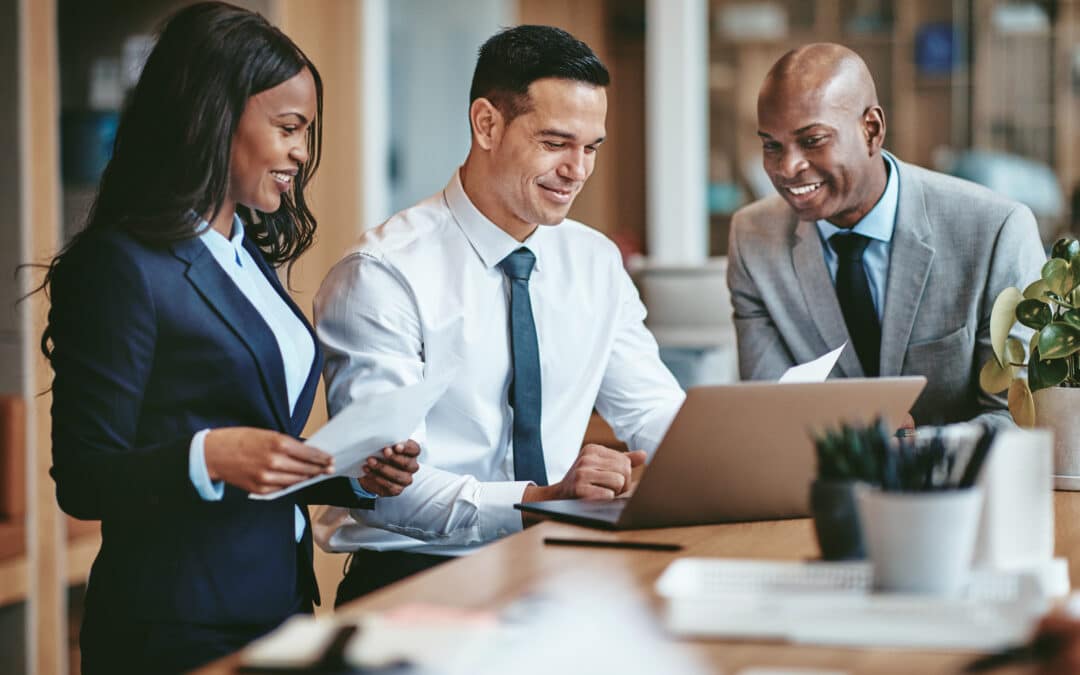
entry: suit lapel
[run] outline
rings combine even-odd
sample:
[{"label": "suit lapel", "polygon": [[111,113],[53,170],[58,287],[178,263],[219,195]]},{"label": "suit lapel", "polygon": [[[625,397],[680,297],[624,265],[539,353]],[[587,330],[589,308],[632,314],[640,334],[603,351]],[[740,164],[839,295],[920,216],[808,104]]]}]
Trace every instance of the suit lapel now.
[{"label": "suit lapel", "polygon": [[239,338],[251,354],[257,366],[264,392],[270,404],[280,429],[291,430],[292,426],[287,404],[287,391],[282,360],[276,339],[267,324],[198,238],[193,238],[172,244],[173,255],[190,264],[185,275],[204,299]]},{"label": "suit lapel", "polygon": [[921,183],[906,168],[905,164],[897,160],[900,182],[896,220],[891,245],[882,336],[880,371],[883,376],[899,375],[918,308],[925,289],[935,251],[926,243],[930,230]]},{"label": "suit lapel", "polygon": [[310,414],[317,386],[322,369],[322,355],[319,343],[313,327],[279,281],[276,273],[264,259],[262,253],[254,243],[249,238],[245,237],[243,244],[273,288],[304,326],[310,335],[315,348],[315,355],[305,383],[297,400],[295,408],[292,412],[291,420],[294,435],[299,435]]},{"label": "suit lapel", "polygon": [[[819,234],[814,223],[807,221],[799,221],[796,231],[797,241],[793,250],[794,266],[808,311],[828,350],[834,349],[850,339],[831,277],[825,264]],[[864,373],[851,344],[840,355],[837,365],[840,374],[850,377],[861,377]]]}]

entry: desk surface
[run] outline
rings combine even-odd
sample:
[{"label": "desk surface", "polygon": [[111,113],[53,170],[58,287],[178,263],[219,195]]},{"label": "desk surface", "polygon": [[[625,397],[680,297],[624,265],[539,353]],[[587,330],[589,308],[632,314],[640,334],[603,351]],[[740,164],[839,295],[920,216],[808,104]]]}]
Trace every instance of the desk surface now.
[{"label": "desk surface", "polygon": [[[811,520],[800,519],[612,533],[547,522],[488,546],[477,553],[433,569],[372,594],[338,610],[345,613],[384,609],[412,602],[434,603],[468,608],[500,608],[542,585],[561,584],[580,587],[586,592],[589,577],[610,579],[656,611],[662,606],[651,587],[668,564],[679,556],[704,556],[787,560],[811,558],[818,556]],[[956,673],[971,655],[885,650],[838,649],[767,643],[708,641],[687,641],[681,644],[690,652],[698,654],[718,672],[735,673],[747,666],[830,668],[855,673],[912,674]],[[1056,555],[1068,558],[1071,580],[1080,580],[1080,493],[1055,492]],[[543,546],[544,536],[569,536],[678,543],[685,548],[679,553]],[[232,673],[235,656],[198,671],[205,675]],[[1010,669],[995,673],[1023,673],[1025,669]]]}]

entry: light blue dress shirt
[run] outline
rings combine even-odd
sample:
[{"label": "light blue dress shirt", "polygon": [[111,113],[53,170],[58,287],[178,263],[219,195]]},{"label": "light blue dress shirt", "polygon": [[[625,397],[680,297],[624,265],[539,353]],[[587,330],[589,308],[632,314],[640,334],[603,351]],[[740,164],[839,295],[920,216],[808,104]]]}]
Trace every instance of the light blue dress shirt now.
[{"label": "light blue dress shirt", "polygon": [[[874,207],[850,231],[863,235],[871,240],[864,251],[863,262],[879,323],[883,320],[887,281],[891,252],[891,240],[894,230],[898,203],[899,177],[895,161],[891,154],[883,151],[883,155],[888,171],[887,185],[883,194]],[[821,239],[825,262],[834,284],[837,272],[837,254],[829,243],[829,239],[834,233],[847,231],[824,220],[817,220],[816,225]]]},{"label": "light blue dress shirt", "polygon": [[[276,339],[283,363],[290,413],[293,409],[306,382],[315,358],[315,346],[310,332],[263,274],[243,245],[245,231],[242,220],[234,215],[232,238],[227,239],[203,221],[198,225],[202,231],[199,238],[240,291],[259,313]],[[206,501],[218,501],[224,497],[224,481],[210,481],[205,459],[205,438],[210,429],[204,429],[193,436],[189,452],[189,476],[198,494]],[[295,534],[297,542],[301,540],[305,527],[305,520],[300,507],[295,508]],[[352,479],[353,489],[361,499],[375,497],[362,489],[357,481]]]}]

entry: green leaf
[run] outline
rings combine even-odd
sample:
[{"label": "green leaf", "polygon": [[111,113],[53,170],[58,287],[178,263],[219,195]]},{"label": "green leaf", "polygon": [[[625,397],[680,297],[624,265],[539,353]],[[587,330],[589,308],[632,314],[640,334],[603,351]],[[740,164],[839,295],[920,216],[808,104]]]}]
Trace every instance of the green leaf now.
[{"label": "green leaf", "polygon": [[1027,286],[1023,292],[1023,297],[1026,299],[1032,299],[1046,301],[1045,294],[1048,289],[1045,282],[1041,279],[1039,279]]},{"label": "green leaf", "polygon": [[1077,328],[1080,328],[1080,310],[1074,309],[1070,309],[1063,313],[1061,317],[1061,320],[1070,325]]},{"label": "green leaf", "polygon": [[1033,351],[1028,367],[1028,378],[1031,392],[1058,385],[1068,377],[1068,364],[1067,359],[1056,359],[1042,360],[1037,346]]},{"label": "green leaf", "polygon": [[1080,253],[1080,241],[1072,237],[1066,237],[1058,239],[1053,245],[1051,251],[1051,257],[1070,261]]},{"label": "green leaf", "polygon": [[1042,300],[1030,299],[1025,299],[1018,304],[1015,311],[1016,319],[1025,326],[1038,330],[1050,323],[1053,317],[1053,313],[1049,305]]},{"label": "green leaf", "polygon": [[1018,426],[1028,428],[1034,427],[1035,422],[1034,403],[1032,394],[1027,382],[1021,378],[1016,378],[1010,386],[1008,396],[1008,405],[1011,415]]},{"label": "green leaf", "polygon": [[1022,293],[1016,287],[1009,287],[1002,290],[997,297],[992,308],[990,333],[994,353],[1000,365],[1004,366],[1006,362],[1004,352],[1006,340],[1016,318],[1016,308],[1023,299]]},{"label": "green leaf", "polygon": [[1040,330],[1038,346],[1040,355],[1047,359],[1058,359],[1066,357],[1080,350],[1080,329],[1063,322],[1052,322]]},{"label": "green leaf", "polygon": [[1071,289],[1071,275],[1068,262],[1059,258],[1051,258],[1044,265],[1041,271],[1041,278],[1046,284],[1049,291],[1060,297],[1065,296]]},{"label": "green leaf", "polygon": [[995,394],[1003,391],[1009,387],[1014,377],[1015,367],[1010,365],[1002,366],[993,358],[987,360],[980,372],[979,379],[979,383],[982,390],[990,394]]}]

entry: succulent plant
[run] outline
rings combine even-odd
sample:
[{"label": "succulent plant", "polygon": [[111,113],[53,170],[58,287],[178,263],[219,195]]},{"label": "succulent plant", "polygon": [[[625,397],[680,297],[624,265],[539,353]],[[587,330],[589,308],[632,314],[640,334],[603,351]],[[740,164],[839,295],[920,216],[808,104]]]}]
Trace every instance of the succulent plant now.
[{"label": "succulent plant", "polygon": [[[1040,277],[1022,291],[1014,287],[1006,288],[996,297],[991,314],[991,339],[994,356],[983,365],[979,379],[981,389],[994,395],[1008,389],[1008,406],[1014,420],[1021,427],[1032,427],[1035,420],[1033,391],[1054,386],[1080,387],[1080,240],[1066,236],[1053,245],[1050,258],[1043,266]],[[1021,340],[1009,335],[1016,322],[1035,330],[1027,345]],[[1021,376],[1025,367],[1027,378]]]}]

